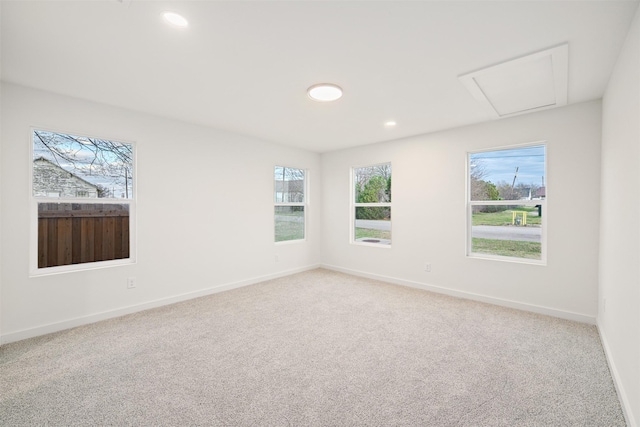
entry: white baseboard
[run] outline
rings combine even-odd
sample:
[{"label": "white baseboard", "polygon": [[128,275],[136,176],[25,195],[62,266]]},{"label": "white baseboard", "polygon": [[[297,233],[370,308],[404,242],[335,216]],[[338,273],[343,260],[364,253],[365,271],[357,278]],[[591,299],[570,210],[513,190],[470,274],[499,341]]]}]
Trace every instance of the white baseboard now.
[{"label": "white baseboard", "polygon": [[219,285],[201,290],[155,300],[147,302],[89,315],[75,318],[63,321],[9,333],[0,336],[0,344],[5,344],[64,330],[141,311],[154,308],[213,294],[246,286],[269,280],[319,268],[319,264],[304,267],[282,271],[280,272],[252,278],[235,282]]},{"label": "white baseboard", "polygon": [[447,295],[496,305],[545,315],[595,325],[597,319],[592,316],[541,306],[478,294],[417,282],[386,276],[359,271],[326,264],[322,264],[320,268],[323,268],[357,276],[364,277],[394,284],[416,288]]},{"label": "white baseboard", "polygon": [[613,358],[611,352],[606,336],[603,332],[599,319],[596,324],[602,344],[606,358],[621,405],[626,422],[628,427],[638,427],[632,412],[630,403]]}]

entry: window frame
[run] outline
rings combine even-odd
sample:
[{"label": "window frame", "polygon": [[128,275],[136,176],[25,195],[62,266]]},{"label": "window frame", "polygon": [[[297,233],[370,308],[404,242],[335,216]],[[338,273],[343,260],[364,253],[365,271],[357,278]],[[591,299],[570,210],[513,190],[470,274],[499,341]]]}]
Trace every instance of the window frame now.
[{"label": "window frame", "polygon": [[[548,167],[549,147],[546,140],[522,144],[494,147],[484,149],[469,151],[466,154],[466,186],[465,190],[466,228],[466,236],[465,253],[467,258],[492,260],[543,266],[547,266],[547,240],[548,228],[547,224],[548,212],[548,207],[547,203],[548,195],[548,175],[547,171]],[[471,155],[481,153],[499,151],[514,150],[538,146],[543,146],[545,153],[544,169],[545,185],[545,198],[538,200],[483,200],[471,201]],[[541,255],[539,260],[526,258],[487,254],[472,251],[472,234],[473,206],[513,206],[513,205],[534,207],[540,204],[543,214],[541,220]]]},{"label": "window frame", "polygon": [[[121,138],[109,138],[99,137],[87,132],[72,132],[59,130],[43,126],[31,126],[29,130],[29,161],[30,165],[29,173],[30,215],[29,221],[30,225],[29,254],[29,277],[34,277],[99,269],[136,264],[137,260],[137,219],[136,211],[138,187],[137,174],[137,143]],[[36,131],[55,133],[105,140],[131,145],[133,158],[132,164],[133,168],[131,179],[132,194],[130,198],[108,198],[68,197],[60,196],[56,197],[38,196],[34,195],[34,147],[33,138]],[[129,211],[129,254],[128,258],[98,261],[38,268],[38,224],[39,220],[38,207],[39,203],[63,203],[128,205]]]},{"label": "window frame", "polygon": [[[307,241],[307,226],[309,199],[308,191],[309,173],[308,169],[295,167],[285,166],[278,164],[274,165],[272,170],[273,194],[273,198],[274,206],[272,211],[273,215],[273,220],[274,242],[276,245],[302,243]],[[303,202],[277,202],[277,191],[274,174],[276,168],[293,169],[302,171],[304,175],[303,182]],[[276,221],[275,212],[277,207],[303,207],[303,238],[299,239],[279,240],[281,241],[276,240]]]},{"label": "window frame", "polygon": [[[363,246],[391,249],[393,240],[392,228],[393,230],[392,220],[390,220],[390,226],[391,238],[389,243],[375,243],[360,241],[356,240],[355,232],[356,210],[359,207],[389,207],[390,211],[392,211],[392,201],[379,203],[361,203],[356,202],[356,179],[356,170],[358,169],[367,168],[384,165],[388,165],[391,169],[391,176],[393,176],[393,167],[391,161],[354,166],[350,167],[350,214],[349,241],[351,244]],[[391,194],[393,194],[393,178],[391,184]]]}]

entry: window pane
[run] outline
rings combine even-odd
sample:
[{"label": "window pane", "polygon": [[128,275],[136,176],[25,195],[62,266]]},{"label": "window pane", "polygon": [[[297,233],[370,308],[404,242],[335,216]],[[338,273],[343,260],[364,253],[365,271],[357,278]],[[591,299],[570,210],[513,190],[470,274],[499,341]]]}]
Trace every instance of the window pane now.
[{"label": "window pane", "polygon": [[94,138],[36,130],[33,134],[33,195],[40,197],[73,198],[122,198],[131,199],[133,195],[133,146],[129,144]]},{"label": "window pane", "polygon": [[38,203],[38,268],[129,258],[129,204],[56,203]]},{"label": "window pane", "polygon": [[354,240],[358,242],[385,244],[391,244],[391,207],[386,206],[382,207],[355,207],[355,231]]},{"label": "window pane", "polygon": [[355,203],[386,203],[391,202],[391,163],[377,165],[359,168],[354,168]]},{"label": "window pane", "polygon": [[275,203],[304,203],[304,191],[305,187],[304,183],[305,175],[304,170],[300,169],[275,166],[274,175]]},{"label": "window pane", "polygon": [[304,206],[275,206],[275,241],[278,242],[283,241],[304,239]]},{"label": "window pane", "polygon": [[536,206],[477,205],[472,207],[472,243],[471,252],[475,253],[541,260],[542,217],[543,211],[543,204]]},{"label": "window pane", "polygon": [[469,154],[469,163],[470,201],[499,200],[529,200],[544,199],[546,195],[546,189],[544,180],[545,166],[545,145]]}]

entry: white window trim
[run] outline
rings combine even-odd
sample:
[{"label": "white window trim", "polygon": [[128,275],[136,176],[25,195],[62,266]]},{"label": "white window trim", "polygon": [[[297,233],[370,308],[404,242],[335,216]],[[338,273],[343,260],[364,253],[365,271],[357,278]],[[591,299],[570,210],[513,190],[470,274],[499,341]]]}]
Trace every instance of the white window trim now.
[{"label": "white window trim", "polygon": [[[30,217],[29,260],[29,277],[35,277],[92,270],[108,268],[117,266],[137,264],[137,224],[136,205],[138,189],[137,172],[137,143],[119,138],[111,138],[97,137],[85,132],[73,132],[58,130],[40,126],[31,126],[28,134],[29,148],[29,160],[30,166],[29,171]],[[133,150],[133,176],[132,197],[128,199],[120,198],[78,198],[37,196],[33,195],[33,175],[34,161],[33,133],[37,130],[72,135],[103,139],[131,145]],[[59,266],[38,268],[38,203],[125,204],[129,205],[129,258],[123,259],[99,261]]]},{"label": "white window trim", "polygon": [[[304,168],[285,166],[277,164],[272,167],[272,177],[273,175],[273,171],[276,167],[280,167],[288,169],[295,169],[302,170],[304,173],[303,198],[304,202],[276,202],[275,199],[276,190],[275,185],[275,178],[273,181],[273,189],[274,207],[272,211],[273,217],[274,244],[281,245],[303,243],[307,241],[308,225],[308,210],[310,205],[308,187],[309,189],[309,170]],[[304,226],[303,230],[304,236],[302,239],[296,239],[280,241],[275,241],[275,207],[303,207],[303,214]]]},{"label": "white window trim", "polygon": [[[547,170],[547,160],[549,156],[549,147],[546,141],[537,141],[529,143],[497,147],[471,151],[467,152],[466,159],[466,187],[465,191],[466,209],[466,238],[465,253],[468,258],[502,261],[532,265],[547,266],[547,243],[548,225],[547,227],[548,210],[547,205],[548,191],[545,190],[545,199],[539,200],[512,200],[470,201],[471,178],[470,173],[470,155],[479,153],[524,148],[541,145],[545,147],[545,169],[544,174],[546,183],[549,182]],[[543,213],[542,220],[541,249],[541,260],[503,256],[472,252],[472,207],[477,205],[494,205],[503,206],[507,205],[532,206],[540,205]]]},{"label": "white window trim", "polygon": [[[393,173],[392,161],[384,162],[369,164],[354,166],[351,167],[350,172],[350,215],[349,240],[350,244],[361,246],[365,246],[388,249],[391,249],[393,242],[393,238],[389,244],[372,243],[360,241],[357,241],[355,237],[355,220],[356,222],[355,213],[356,207],[390,207],[392,210],[392,202],[378,203],[356,203],[355,200],[356,195],[355,192],[355,169],[370,167],[389,164],[392,168],[392,175]],[[393,236],[393,220],[391,220],[391,235]],[[391,185],[393,191],[393,179]]]}]

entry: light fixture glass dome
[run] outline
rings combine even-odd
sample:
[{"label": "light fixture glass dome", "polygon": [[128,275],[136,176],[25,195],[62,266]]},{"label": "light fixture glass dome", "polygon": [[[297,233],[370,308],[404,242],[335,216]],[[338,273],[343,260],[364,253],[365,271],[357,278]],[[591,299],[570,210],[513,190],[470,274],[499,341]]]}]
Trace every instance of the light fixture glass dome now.
[{"label": "light fixture glass dome", "polygon": [[323,102],[327,102],[334,101],[342,97],[343,92],[341,88],[335,84],[325,83],[314,85],[308,88],[308,94],[310,98],[316,101]]},{"label": "light fixture glass dome", "polygon": [[168,23],[176,27],[181,28],[186,28],[188,25],[188,21],[182,16],[176,13],[172,12],[164,12],[163,15],[164,20]]}]

